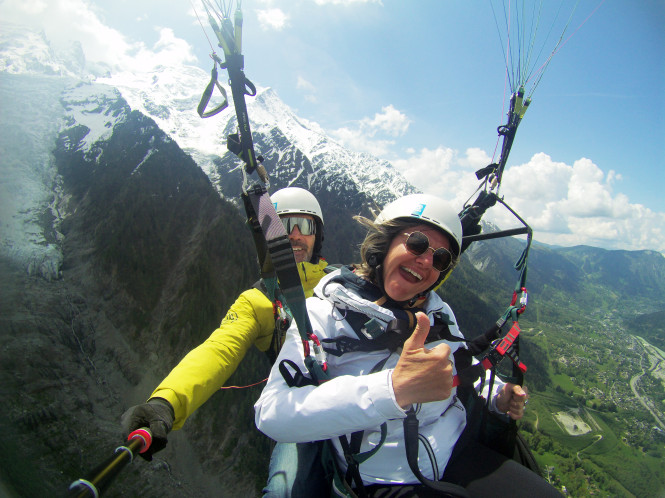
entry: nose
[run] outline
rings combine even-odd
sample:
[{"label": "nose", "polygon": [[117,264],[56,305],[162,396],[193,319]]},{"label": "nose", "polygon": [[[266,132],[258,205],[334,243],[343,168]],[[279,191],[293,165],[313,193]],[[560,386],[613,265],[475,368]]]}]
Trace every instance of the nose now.
[{"label": "nose", "polygon": [[295,225],[292,230],[289,236],[290,239],[299,238],[303,237],[302,233],[300,232],[299,227],[298,225]]},{"label": "nose", "polygon": [[416,260],[422,267],[429,268],[433,267],[433,254],[434,252],[432,248],[430,247],[423,253],[417,256],[416,255]]}]

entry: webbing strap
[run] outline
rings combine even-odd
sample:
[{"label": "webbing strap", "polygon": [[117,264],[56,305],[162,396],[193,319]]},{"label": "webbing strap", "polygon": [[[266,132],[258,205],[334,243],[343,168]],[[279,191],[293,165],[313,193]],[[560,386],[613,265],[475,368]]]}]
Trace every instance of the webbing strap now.
[{"label": "webbing strap", "polygon": [[364,431],[359,431],[352,433],[350,444],[345,434],[338,437],[342,447],[347,465],[347,473],[345,477],[347,483],[351,484],[350,480],[353,479],[359,496],[367,496],[359,469],[359,465],[373,456],[383,445],[387,436],[387,423],[383,422],[380,427],[381,435],[379,443],[372,449],[363,453],[359,453],[364,433]]},{"label": "webbing strap", "polygon": [[504,137],[501,154],[496,171],[497,182],[500,184],[502,177],[514,140],[517,129],[530,103],[530,98],[524,99],[525,89],[521,86],[518,91],[512,94],[510,102],[510,109],[508,113],[509,118],[507,124],[498,127],[498,134]]},{"label": "webbing strap", "polygon": [[[266,187],[261,185],[248,186],[243,181],[243,198],[249,221],[252,226],[255,243],[261,266],[262,277],[276,275],[284,302],[296,321],[305,352],[305,363],[315,381],[322,382],[328,378],[325,372],[326,366],[322,356],[324,350],[315,351],[319,356],[318,361],[313,360],[310,355],[309,340],[320,348],[320,343],[313,333],[305,305],[305,298],[288,235],[276,212],[268,194]],[[210,12],[216,10],[208,0],[203,0],[209,22],[218,39],[219,45],[224,51],[225,59],[223,63],[213,54],[215,65],[211,77],[211,81],[205,91],[202,100],[209,99],[216,81],[216,65],[227,69],[238,125],[238,133],[227,137],[227,148],[245,162],[245,174],[250,174],[256,171],[264,185],[268,184],[267,174],[254,150],[245,96],[256,96],[256,88],[244,75],[244,58],[241,52],[242,40],[242,12],[238,1],[233,23],[226,13],[221,20],[221,27]],[[199,114],[203,113],[206,105],[199,104]],[[262,233],[265,246],[261,239]]]},{"label": "webbing strap", "polygon": [[407,410],[407,416],[404,420],[403,424],[406,453],[408,463],[411,470],[421,483],[430,488],[443,493],[453,496],[468,497],[469,495],[465,488],[455,484],[447,482],[435,480],[431,480],[425,477],[421,472],[418,465],[418,457],[419,437],[418,430],[420,425],[413,408]]},{"label": "webbing strap", "polygon": [[[217,65],[219,60],[214,52],[212,56],[214,64],[211,73],[211,79],[203,93],[197,108],[197,112],[201,118],[207,118],[217,114],[228,107],[228,98],[225,90],[218,81],[218,74]],[[220,91],[224,99],[222,103],[210,110],[206,111],[215,87]]]},{"label": "webbing strap", "polygon": [[[242,44],[242,11],[238,2],[233,23],[228,17],[223,17],[221,27],[211,14],[212,5],[204,0],[204,6],[208,14],[208,20],[218,40],[220,47],[224,50],[225,60],[223,64],[214,53],[212,58],[223,68],[227,68],[238,125],[238,134],[229,136],[227,142],[228,148],[244,161],[246,174],[251,174],[256,170],[264,183],[267,183],[267,175],[255,153],[250,128],[250,124],[245,99],[246,95],[252,96],[256,95],[256,86],[244,75],[244,57],[241,52]],[[204,93],[204,97],[207,92],[212,93],[212,79]],[[213,77],[216,70],[216,65],[213,69]]]},{"label": "webbing strap", "polygon": [[314,341],[315,347],[318,341],[313,332],[310,320],[306,310],[305,297],[292,249],[286,230],[275,210],[266,189],[258,185],[250,189],[244,194],[247,198],[246,209],[252,208],[252,215],[258,222],[264,237],[269,257],[264,260],[262,271],[274,271],[278,279],[282,295],[296,323],[303,342],[305,353],[305,364],[316,382],[320,383],[328,379],[325,363],[321,364],[310,356],[309,340]]}]

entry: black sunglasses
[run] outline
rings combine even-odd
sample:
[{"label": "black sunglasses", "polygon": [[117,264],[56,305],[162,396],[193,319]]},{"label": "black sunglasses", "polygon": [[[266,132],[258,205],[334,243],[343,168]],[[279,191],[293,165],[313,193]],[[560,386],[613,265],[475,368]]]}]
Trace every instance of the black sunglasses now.
[{"label": "black sunglasses", "polygon": [[429,237],[420,231],[416,231],[411,233],[404,233],[407,237],[405,244],[406,249],[411,253],[417,256],[424,254],[429,248],[433,253],[432,264],[433,268],[440,272],[445,272],[453,265],[454,259],[452,253],[447,249],[443,248],[435,249],[429,245]]},{"label": "black sunglasses", "polygon": [[295,227],[297,226],[301,234],[305,236],[312,235],[316,235],[316,224],[314,220],[306,217],[291,216],[289,217],[281,217],[281,220],[285,228],[288,235],[292,233]]}]

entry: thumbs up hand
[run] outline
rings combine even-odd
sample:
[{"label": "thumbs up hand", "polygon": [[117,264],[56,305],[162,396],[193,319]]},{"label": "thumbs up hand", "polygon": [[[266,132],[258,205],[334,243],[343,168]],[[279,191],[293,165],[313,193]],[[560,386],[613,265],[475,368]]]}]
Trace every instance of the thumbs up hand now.
[{"label": "thumbs up hand", "polygon": [[430,328],[429,317],[425,314],[421,312],[416,314],[417,325],[412,335],[405,341],[400,358],[393,372],[392,378],[393,388],[397,402],[404,410],[412,404],[444,400],[450,396],[453,386],[453,367],[450,359],[451,349],[447,344],[441,344],[431,349],[426,349],[424,345]]}]

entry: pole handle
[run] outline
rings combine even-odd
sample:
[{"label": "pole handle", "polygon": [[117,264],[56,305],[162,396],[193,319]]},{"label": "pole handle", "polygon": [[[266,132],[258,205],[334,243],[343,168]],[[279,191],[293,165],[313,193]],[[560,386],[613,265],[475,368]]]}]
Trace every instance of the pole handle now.
[{"label": "pole handle", "polygon": [[139,453],[143,453],[147,451],[152,443],[152,436],[148,428],[139,428],[128,435],[127,444],[116,448],[113,455],[98,466],[84,477],[73,482],[69,487],[69,492],[67,496],[71,498],[98,498],[101,493],[122,469],[126,465],[132,462],[135,456]]}]

